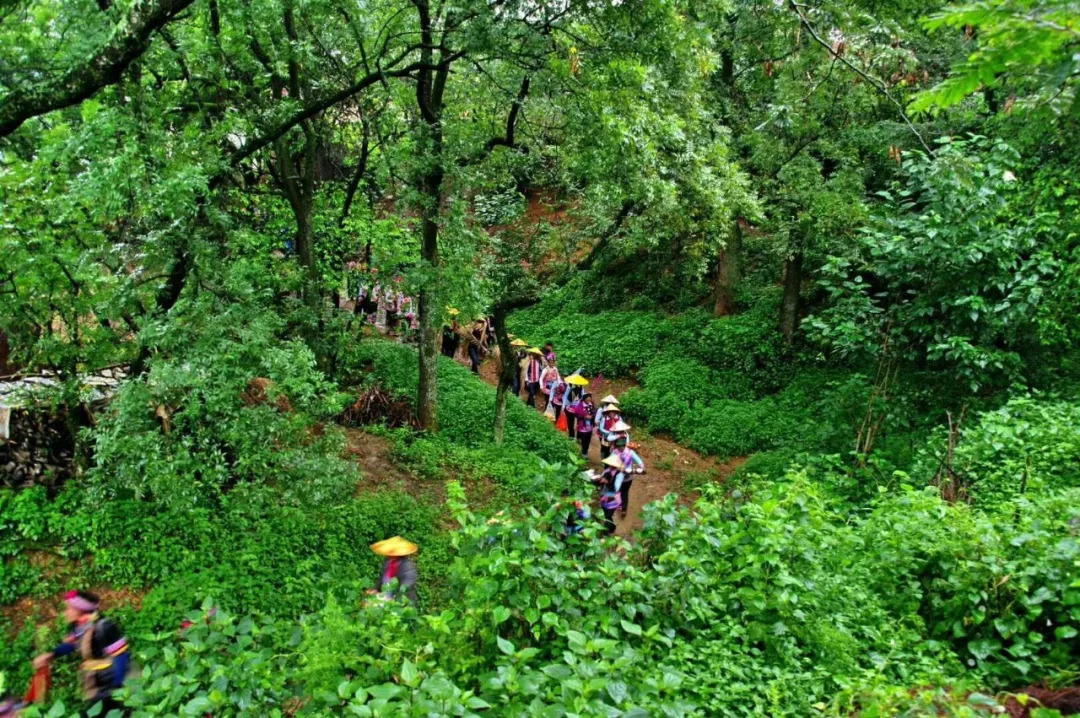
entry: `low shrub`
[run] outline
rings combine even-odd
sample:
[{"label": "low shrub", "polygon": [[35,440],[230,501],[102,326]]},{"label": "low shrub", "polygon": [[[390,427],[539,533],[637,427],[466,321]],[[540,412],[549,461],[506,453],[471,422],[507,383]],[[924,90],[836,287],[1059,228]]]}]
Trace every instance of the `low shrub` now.
[{"label": "low shrub", "polygon": [[745,313],[717,318],[698,308],[672,317],[658,312],[606,311],[595,313],[567,312],[551,313],[547,304],[515,314],[510,319],[510,329],[538,347],[549,340],[555,344],[561,367],[568,372],[582,366],[591,375],[627,376],[651,366],[658,355],[667,355],[695,359],[709,369],[740,373],[739,388],[747,384],[757,393],[773,392],[788,380],[794,370],[788,358],[775,324],[776,298],[773,293],[763,293],[761,300]]},{"label": "low shrub", "polygon": [[[382,491],[322,506],[316,511],[298,504],[283,504],[258,492],[232,492],[218,508],[173,508],[132,500],[112,500],[85,512],[88,502],[86,494],[72,485],[52,503],[39,502],[41,522],[26,523],[16,515],[4,514],[0,543],[24,553],[37,542],[48,542],[52,551],[81,560],[87,580],[94,585],[152,587],[144,605],[165,604],[172,615],[188,609],[193,594],[213,595],[220,605],[239,611],[253,611],[292,616],[319,606],[328,587],[346,581],[375,580],[379,560],[367,548],[370,543],[397,534],[407,535],[425,548],[423,562],[432,561],[428,574],[438,575],[442,559],[437,524],[439,509],[400,492]],[[0,492],[0,508],[11,505],[13,492]]]},{"label": "low shrub", "polygon": [[214,506],[223,494],[241,486],[274,485],[311,503],[339,500],[350,494],[357,478],[355,466],[342,457],[344,445],[341,433],[316,424],[340,411],[342,398],[316,367],[314,354],[300,341],[283,341],[284,321],[267,310],[234,303],[216,315],[211,300],[186,309],[192,321],[170,323],[168,332],[156,338],[157,353],[145,374],[124,383],[90,434],[96,460],[88,476],[99,497],[144,497],[175,506]]},{"label": "low shrub", "polygon": [[962,504],[947,504],[933,487],[922,491],[911,490],[883,499],[859,528],[866,547],[858,559],[873,570],[872,585],[888,607],[897,615],[917,615],[925,624],[928,637],[951,645],[961,660],[1006,685],[1021,684],[1078,661],[1076,636],[1080,634],[1080,586],[1075,579],[1080,560],[1080,546],[1075,537],[1080,518],[1080,490],[1076,489],[1022,503],[1016,515],[994,516]]},{"label": "low shrub", "polygon": [[[1080,485],[1080,403],[1056,397],[1037,395],[1017,396],[998,408],[986,411],[967,418],[952,459],[952,468],[956,479],[977,505],[988,508],[1011,506],[1022,493],[1040,496]],[[947,439],[940,431],[924,448],[916,465],[920,476],[929,480],[938,472]]]},{"label": "low shrub", "polygon": [[[573,461],[574,447],[563,433],[556,431],[547,419],[512,396],[508,397],[503,445],[497,448],[493,442],[495,391],[453,360],[439,358],[439,433],[435,436],[411,435],[407,432],[395,434],[397,454],[419,473],[433,478],[447,471],[462,472],[494,479],[518,491],[534,491],[541,460],[551,463]],[[343,380],[376,382],[398,395],[415,397],[418,371],[415,349],[374,337],[360,342],[351,350]]]}]

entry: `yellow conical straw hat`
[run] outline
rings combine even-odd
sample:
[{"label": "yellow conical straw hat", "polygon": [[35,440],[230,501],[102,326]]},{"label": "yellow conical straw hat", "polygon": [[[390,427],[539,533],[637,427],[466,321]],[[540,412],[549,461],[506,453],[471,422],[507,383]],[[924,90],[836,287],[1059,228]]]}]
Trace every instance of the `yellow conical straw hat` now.
[{"label": "yellow conical straw hat", "polygon": [[523,340],[519,338],[514,338],[510,343],[511,346],[518,347],[527,347],[528,343]]},{"label": "yellow conical straw hat", "polygon": [[388,557],[401,557],[410,555],[416,553],[418,549],[416,545],[399,536],[394,537],[374,543],[370,547],[373,552],[381,556]]},{"label": "yellow conical straw hat", "polygon": [[619,401],[614,395],[610,394],[601,399],[601,404],[613,404],[618,405]]},{"label": "yellow conical straw hat", "polygon": [[588,386],[589,380],[579,374],[574,373],[564,379],[569,384],[577,386]]}]

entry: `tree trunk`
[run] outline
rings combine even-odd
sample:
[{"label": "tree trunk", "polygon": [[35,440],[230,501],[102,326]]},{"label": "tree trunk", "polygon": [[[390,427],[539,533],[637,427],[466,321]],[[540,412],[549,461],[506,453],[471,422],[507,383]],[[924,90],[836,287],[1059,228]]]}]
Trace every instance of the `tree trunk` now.
[{"label": "tree trunk", "polygon": [[734,299],[734,293],[740,277],[739,257],[740,258],[742,230],[738,220],[736,219],[731,236],[718,254],[714,291],[714,315],[718,317],[734,313],[735,304]]},{"label": "tree trunk", "polygon": [[448,59],[445,47],[441,49],[438,64],[433,66],[432,59],[435,41],[428,0],[415,0],[423,46],[420,53],[422,65],[417,74],[416,100],[421,117],[421,140],[418,144],[423,170],[419,180],[422,208],[421,266],[431,274],[418,293],[418,306],[420,330],[418,361],[419,376],[417,398],[417,417],[422,430],[437,431],[437,387],[438,345],[441,335],[440,312],[441,284],[438,238],[444,176],[442,122],[443,96],[452,60]]},{"label": "tree trunk", "polygon": [[495,445],[502,445],[505,424],[506,406],[508,391],[513,382],[515,373],[519,368],[506,329],[506,310],[497,304],[493,311],[493,327],[495,332],[500,354],[500,368],[496,394],[496,404],[493,430]]},{"label": "tree trunk", "polygon": [[803,255],[801,249],[794,249],[785,262],[783,299],[782,297],[780,324],[780,330],[787,344],[792,345],[799,322],[799,297],[802,279]]},{"label": "tree trunk", "polygon": [[0,376],[14,373],[16,370],[14,363],[10,361],[10,349],[8,340],[6,334],[0,330]]},{"label": "tree trunk", "polygon": [[[441,315],[438,306],[438,277],[424,283],[418,294],[418,304],[420,331],[419,348],[419,376],[417,400],[417,416],[421,429],[437,432],[437,371],[441,330],[438,320]],[[437,212],[441,192],[436,189],[434,198],[425,195],[425,202],[435,202],[434,206],[425,206],[422,231],[421,260],[423,265],[437,270],[439,264]]]}]

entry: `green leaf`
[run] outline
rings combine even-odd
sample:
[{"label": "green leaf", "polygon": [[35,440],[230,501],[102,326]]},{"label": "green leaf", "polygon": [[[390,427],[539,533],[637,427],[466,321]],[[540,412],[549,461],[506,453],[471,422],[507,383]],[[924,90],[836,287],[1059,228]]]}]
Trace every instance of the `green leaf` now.
[{"label": "green leaf", "polygon": [[209,698],[205,695],[199,695],[194,698],[184,705],[182,711],[185,715],[200,716],[212,710],[213,705]]},{"label": "green leaf", "polygon": [[616,704],[620,704],[627,700],[628,696],[628,690],[626,684],[620,681],[609,681],[607,684],[606,689],[609,695]]},{"label": "green leaf", "polygon": [[643,632],[642,626],[624,619],[619,622],[624,631],[632,635],[641,636]]},{"label": "green leaf", "polygon": [[547,676],[558,681],[564,680],[573,675],[573,671],[569,667],[564,664],[552,664],[543,667],[541,670]]},{"label": "green leaf", "polygon": [[507,655],[513,655],[516,651],[514,644],[498,635],[497,637],[497,646],[501,652]]},{"label": "green leaf", "polygon": [[403,662],[400,673],[400,680],[406,685],[412,687],[416,685],[418,680],[418,671],[416,666],[410,659],[405,659]]}]

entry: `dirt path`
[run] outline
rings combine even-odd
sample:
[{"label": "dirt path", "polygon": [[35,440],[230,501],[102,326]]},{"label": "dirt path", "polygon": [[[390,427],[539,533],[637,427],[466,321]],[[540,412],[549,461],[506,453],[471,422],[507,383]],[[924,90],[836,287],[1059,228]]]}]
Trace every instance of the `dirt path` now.
[{"label": "dirt path", "polygon": [[[635,479],[632,486],[626,518],[616,513],[616,534],[629,539],[643,524],[641,513],[644,505],[672,493],[679,494],[685,502],[691,501],[696,492],[693,487],[712,481],[722,481],[746,461],[744,457],[723,462],[711,457],[705,457],[665,437],[651,435],[638,426],[638,431],[631,431],[632,440],[638,444],[637,451],[645,463],[648,473]],[[591,383],[589,390],[597,400],[609,393],[617,397],[637,383],[632,380],[622,379],[611,380],[602,379]],[[481,364],[480,377],[492,386],[497,385],[497,363],[490,357]],[[599,443],[594,437],[589,450],[589,468],[601,469]]]}]

